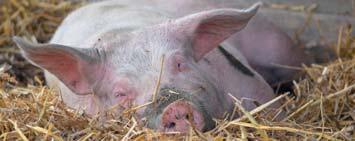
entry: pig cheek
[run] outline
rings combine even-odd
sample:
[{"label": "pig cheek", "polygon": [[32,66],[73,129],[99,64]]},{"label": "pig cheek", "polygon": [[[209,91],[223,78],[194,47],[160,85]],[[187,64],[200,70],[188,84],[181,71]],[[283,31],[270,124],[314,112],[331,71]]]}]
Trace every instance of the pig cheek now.
[{"label": "pig cheek", "polygon": [[102,108],[99,101],[100,100],[96,98],[98,97],[93,96],[89,95],[91,96],[88,96],[87,107],[85,107],[85,111],[88,115],[93,116],[99,113],[100,109],[101,111],[103,107]]},{"label": "pig cheek", "polygon": [[130,98],[126,96],[115,96],[114,101],[114,105],[118,105],[122,108],[126,109],[130,107],[131,105],[131,98]]},{"label": "pig cheek", "polygon": [[136,91],[131,88],[126,87],[126,89],[116,89],[116,90],[113,94],[113,103],[114,105],[118,105],[122,108],[126,109],[131,107],[134,100],[135,100],[136,96]]}]

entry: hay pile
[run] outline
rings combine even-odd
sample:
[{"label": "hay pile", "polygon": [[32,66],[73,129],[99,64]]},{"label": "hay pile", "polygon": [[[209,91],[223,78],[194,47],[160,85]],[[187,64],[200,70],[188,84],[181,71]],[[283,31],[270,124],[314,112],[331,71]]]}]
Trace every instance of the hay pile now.
[{"label": "hay pile", "polygon": [[31,0],[27,1],[7,0],[0,2],[0,61],[1,65],[0,70],[0,139],[5,140],[53,140],[85,140],[134,139],[138,140],[173,139],[199,140],[208,139],[220,140],[237,138],[241,140],[255,139],[262,140],[280,139],[309,140],[317,139],[332,140],[355,140],[355,39],[350,33],[351,28],[344,28],[339,35],[339,42],[334,46],[340,58],[327,65],[315,65],[303,68],[307,75],[305,79],[295,84],[295,92],[296,98],[287,97],[283,95],[278,98],[284,99],[284,107],[287,111],[287,118],[280,122],[274,122],[271,116],[259,116],[258,113],[262,113],[262,107],[255,111],[243,114],[249,115],[232,121],[218,121],[218,128],[203,134],[193,130],[187,135],[181,135],[174,133],[159,133],[140,127],[132,116],[117,117],[102,123],[95,118],[89,118],[80,111],[76,111],[65,106],[60,100],[58,95],[43,85],[43,78],[40,71],[23,60],[11,41],[11,36],[16,35],[31,37],[35,36],[40,42],[47,42],[66,13],[82,4],[75,2],[58,2],[54,0]]}]

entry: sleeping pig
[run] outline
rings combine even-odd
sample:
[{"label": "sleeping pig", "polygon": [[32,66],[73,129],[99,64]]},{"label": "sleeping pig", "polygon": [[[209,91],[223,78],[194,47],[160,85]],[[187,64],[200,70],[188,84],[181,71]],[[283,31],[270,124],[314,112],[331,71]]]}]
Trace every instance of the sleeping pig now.
[{"label": "sleeping pig", "polygon": [[[213,118],[222,119],[225,113],[231,113],[234,108],[234,102],[229,95],[230,94],[242,101],[242,105],[248,110],[255,108],[257,103],[261,104],[271,100],[275,97],[273,90],[267,82],[274,83],[290,78],[294,72],[288,70],[283,71],[272,64],[299,66],[305,59],[303,52],[294,46],[287,35],[260,15],[256,15],[261,3],[255,4],[248,8],[242,10],[233,8],[236,3],[232,0],[170,0],[169,2],[161,0],[120,0],[94,3],[79,9],[70,14],[60,26],[48,44],[31,43],[18,37],[13,37],[24,57],[37,66],[45,70],[45,75],[48,85],[59,92],[64,102],[70,107],[83,110],[90,115],[104,112],[109,109],[119,113],[126,109],[145,104],[155,100],[152,104],[141,108],[136,111],[137,117],[146,119],[148,127],[163,131],[174,131],[185,132],[192,126],[197,129],[203,131],[213,128]],[[154,92],[159,82],[159,91],[154,97]],[[279,103],[275,103],[269,108],[278,108]]]}]

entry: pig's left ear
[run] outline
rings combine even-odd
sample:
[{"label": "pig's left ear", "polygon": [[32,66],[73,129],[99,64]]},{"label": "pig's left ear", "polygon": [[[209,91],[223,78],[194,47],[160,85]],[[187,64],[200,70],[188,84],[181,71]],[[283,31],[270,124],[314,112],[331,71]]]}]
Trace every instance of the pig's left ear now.
[{"label": "pig's left ear", "polygon": [[197,60],[201,59],[204,55],[213,49],[219,46],[219,44],[229,37],[233,34],[242,29],[246,26],[249,21],[256,13],[261,4],[262,3],[257,3],[249,8],[244,10],[232,9],[221,9],[206,11],[190,15],[176,20],[177,28],[177,32],[183,33],[183,36],[187,36],[192,42],[193,51],[194,57]]},{"label": "pig's left ear", "polygon": [[40,44],[32,43],[18,37],[14,37],[13,40],[18,46],[21,50],[22,55],[33,64],[46,70],[53,74],[59,79],[70,89],[77,94],[90,94],[92,91],[92,85],[98,72],[100,72],[99,58],[99,54],[98,50],[93,49],[75,48],[61,45],[53,44]]}]

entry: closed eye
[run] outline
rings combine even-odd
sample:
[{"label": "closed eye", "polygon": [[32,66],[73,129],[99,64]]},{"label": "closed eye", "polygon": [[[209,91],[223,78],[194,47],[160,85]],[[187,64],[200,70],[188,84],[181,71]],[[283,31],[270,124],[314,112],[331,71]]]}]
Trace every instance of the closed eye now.
[{"label": "closed eye", "polygon": [[120,92],[116,92],[115,95],[115,97],[121,97],[128,96],[124,93]]},{"label": "closed eye", "polygon": [[180,63],[178,63],[177,66],[179,72],[183,71],[182,70],[182,64]]},{"label": "closed eye", "polygon": [[182,72],[188,71],[189,69],[187,62],[187,59],[182,55],[180,54],[182,53],[177,53],[173,55],[170,62],[172,66],[172,72],[175,74]]}]

